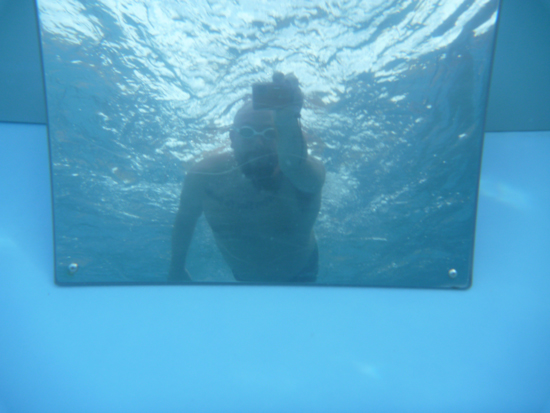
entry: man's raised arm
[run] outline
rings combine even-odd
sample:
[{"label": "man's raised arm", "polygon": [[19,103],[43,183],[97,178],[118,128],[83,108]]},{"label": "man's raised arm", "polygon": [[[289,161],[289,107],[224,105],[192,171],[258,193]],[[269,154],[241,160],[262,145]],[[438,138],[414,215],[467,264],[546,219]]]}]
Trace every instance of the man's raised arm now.
[{"label": "man's raised arm", "polygon": [[179,208],[176,217],[172,233],[172,255],[170,268],[168,278],[168,282],[185,282],[191,281],[189,274],[185,267],[187,253],[189,248],[197,221],[202,212],[202,189],[200,176],[190,171],[186,176],[181,195]]},{"label": "man's raised arm", "polygon": [[318,193],[321,189],[324,183],[325,177],[325,169],[323,164],[319,161],[309,156],[307,152],[307,145],[302,133],[301,126],[299,122],[300,113],[303,103],[303,95],[300,89],[298,79],[292,74],[284,76],[282,73],[276,72],[273,77],[273,81],[291,89],[293,100],[291,104],[283,108],[277,108],[275,111],[275,124],[278,134],[277,148],[279,163],[281,170],[300,191],[307,193]]},{"label": "man's raised arm", "polygon": [[325,177],[325,173],[324,164],[308,155],[307,150],[307,145],[303,136],[298,119],[289,109],[282,109],[275,112],[275,125],[279,135],[278,142],[278,157],[281,170],[300,191],[307,193],[316,193],[320,191],[323,185]]}]

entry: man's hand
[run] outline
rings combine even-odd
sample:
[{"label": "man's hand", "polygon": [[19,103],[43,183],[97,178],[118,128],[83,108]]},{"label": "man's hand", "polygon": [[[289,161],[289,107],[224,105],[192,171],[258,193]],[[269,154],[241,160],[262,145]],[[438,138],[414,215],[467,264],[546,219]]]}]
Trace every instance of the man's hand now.
[{"label": "man's hand", "polygon": [[304,97],[299,85],[299,82],[296,76],[292,73],[285,75],[280,72],[275,72],[273,75],[273,83],[281,84],[284,87],[290,89],[292,97],[292,103],[283,109],[285,111],[290,111],[296,117],[300,117],[300,112],[302,108],[303,104]]}]

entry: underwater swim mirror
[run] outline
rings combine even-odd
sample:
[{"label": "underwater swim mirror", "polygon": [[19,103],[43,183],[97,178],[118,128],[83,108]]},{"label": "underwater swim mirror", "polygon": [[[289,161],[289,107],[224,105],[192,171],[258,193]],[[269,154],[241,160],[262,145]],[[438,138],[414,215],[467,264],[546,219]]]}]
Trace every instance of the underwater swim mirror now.
[{"label": "underwater swim mirror", "polygon": [[385,0],[315,1],[38,0],[46,84],[54,202],[56,282],[63,285],[197,283],[229,283],[466,288],[471,284],[476,207],[485,111],[498,8],[498,0]]}]

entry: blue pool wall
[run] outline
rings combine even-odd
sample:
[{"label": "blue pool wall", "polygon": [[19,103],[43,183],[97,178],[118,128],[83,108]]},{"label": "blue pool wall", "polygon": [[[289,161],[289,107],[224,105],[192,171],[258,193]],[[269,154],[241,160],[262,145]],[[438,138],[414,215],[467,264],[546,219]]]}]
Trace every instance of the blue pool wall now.
[{"label": "blue pool wall", "polygon": [[447,291],[367,288],[317,288],[222,286],[172,287],[159,286],[62,288],[54,285],[52,219],[46,117],[34,2],[27,0],[0,0],[0,412],[287,412],[446,411],[550,412],[550,172],[550,77],[547,70],[550,60],[550,1],[503,0],[488,109],[476,234],[473,287],[466,291]]}]

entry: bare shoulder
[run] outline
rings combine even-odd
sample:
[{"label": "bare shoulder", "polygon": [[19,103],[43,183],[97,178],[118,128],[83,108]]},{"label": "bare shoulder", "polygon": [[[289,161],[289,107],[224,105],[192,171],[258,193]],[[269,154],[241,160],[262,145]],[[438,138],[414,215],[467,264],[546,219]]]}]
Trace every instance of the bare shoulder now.
[{"label": "bare shoulder", "polygon": [[323,175],[324,178],[325,173],[325,169],[324,164],[322,161],[317,158],[310,155],[308,158],[310,160],[311,164],[315,166],[319,173]]},{"label": "bare shoulder", "polygon": [[234,166],[234,159],[231,153],[222,153],[209,156],[206,157],[192,166],[187,172],[185,179],[190,183],[203,187],[208,183],[223,175]]},{"label": "bare shoulder", "polygon": [[311,160],[317,172],[319,178],[321,182],[321,186],[323,185],[326,177],[326,170],[324,164],[321,160],[311,156]]},{"label": "bare shoulder", "polygon": [[228,152],[225,153],[217,154],[205,157],[205,158],[198,162],[189,169],[188,174],[193,175],[198,175],[209,176],[224,172],[233,164],[234,160],[232,153]]},{"label": "bare shoulder", "polygon": [[224,153],[206,157],[189,168],[185,176],[182,195],[185,199],[199,199],[202,197],[204,189],[208,186],[220,176],[230,163],[232,158],[231,154]]},{"label": "bare shoulder", "polygon": [[311,195],[320,194],[325,181],[326,175],[325,167],[322,161],[312,156],[308,156],[307,163],[303,166],[302,173],[297,177],[295,177],[295,185],[302,190],[302,191]]}]

